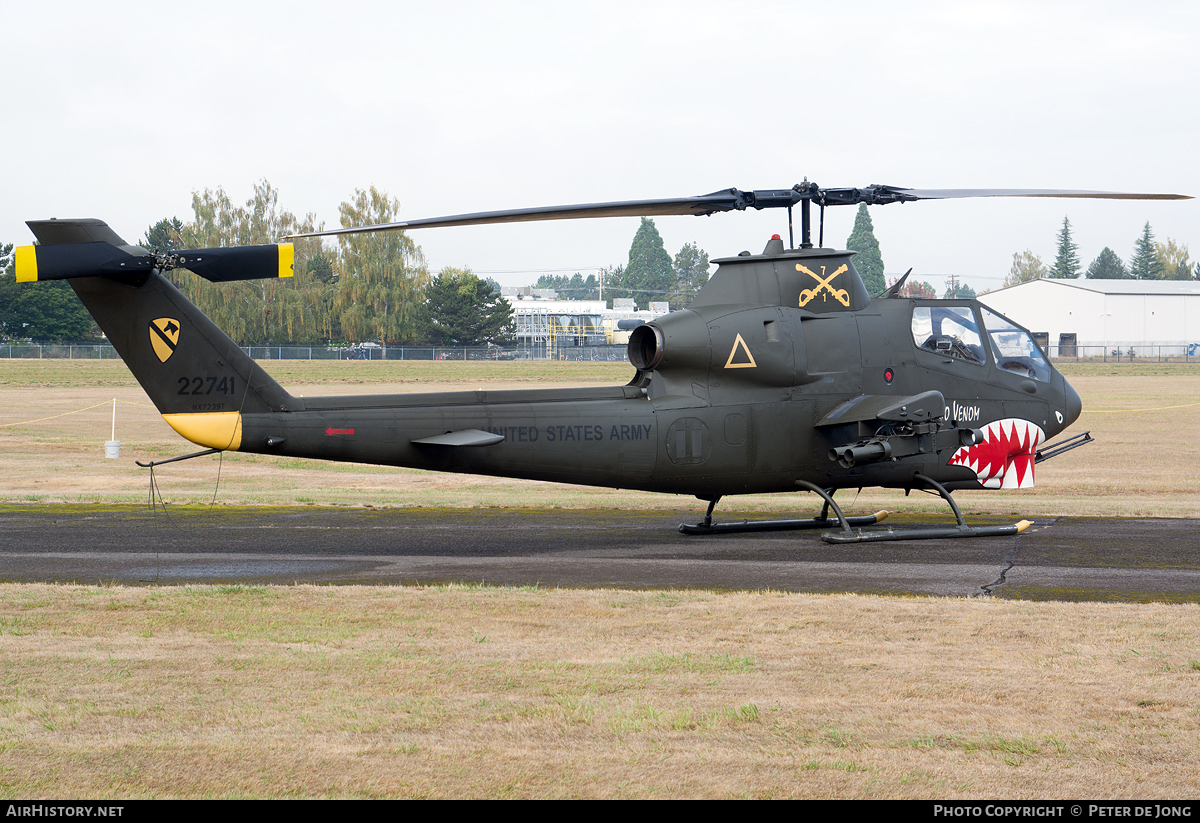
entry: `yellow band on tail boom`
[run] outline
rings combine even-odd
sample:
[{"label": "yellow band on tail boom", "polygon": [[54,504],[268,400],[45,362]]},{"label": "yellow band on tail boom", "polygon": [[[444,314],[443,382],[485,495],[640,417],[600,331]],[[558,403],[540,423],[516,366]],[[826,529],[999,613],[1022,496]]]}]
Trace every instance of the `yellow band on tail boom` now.
[{"label": "yellow band on tail boom", "polygon": [[36,253],[36,246],[18,246],[15,251],[16,282],[34,282],[38,280]]}]

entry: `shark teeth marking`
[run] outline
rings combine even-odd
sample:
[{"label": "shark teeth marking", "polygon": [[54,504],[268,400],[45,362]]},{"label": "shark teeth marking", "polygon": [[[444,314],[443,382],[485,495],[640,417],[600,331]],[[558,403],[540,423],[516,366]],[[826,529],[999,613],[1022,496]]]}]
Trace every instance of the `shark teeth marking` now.
[{"label": "shark teeth marking", "polygon": [[1034,423],[1020,418],[1006,418],[988,424],[983,430],[984,442],[959,448],[946,464],[966,466],[976,473],[979,481],[986,488],[1034,488],[1034,459],[1038,447],[1045,439],[1044,431]]}]

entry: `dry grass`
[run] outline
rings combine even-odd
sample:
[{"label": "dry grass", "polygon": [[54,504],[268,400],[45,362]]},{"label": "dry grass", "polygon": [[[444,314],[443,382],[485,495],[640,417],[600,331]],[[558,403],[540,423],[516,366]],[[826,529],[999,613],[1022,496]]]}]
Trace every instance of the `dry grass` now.
[{"label": "dry grass", "polygon": [[[1052,460],[1038,468],[1038,489],[1016,492],[964,492],[957,495],[966,513],[1039,518],[1059,515],[1200,517],[1200,495],[1196,495],[1191,473],[1200,456],[1200,443],[1186,434],[1200,408],[1200,370],[1194,364],[1068,365],[1070,379],[1083,398],[1085,413],[1073,430],[1091,429],[1098,442]],[[15,361],[0,362],[0,500],[11,502],[131,503],[147,499],[147,473],[133,465],[133,459],[174,456],[195,449],[166,426],[122,364],[114,361]],[[212,498],[220,464],[219,503],[405,506],[619,508],[699,505],[690,499],[553,484],[264,456],[232,454],[169,466],[158,474],[165,498],[176,503],[208,503]],[[617,384],[628,379],[630,366],[615,363],[380,363],[280,361],[267,367],[297,394],[422,391]],[[853,510],[944,511],[944,503],[933,497],[866,489],[852,505]],[[721,512],[812,508],[805,495],[732,497],[722,502]],[[102,444],[110,435],[112,397],[119,399],[117,435],[122,442],[122,459],[104,460]],[[94,406],[90,410],[32,423],[25,422]]]},{"label": "dry grass", "polygon": [[28,585],[0,587],[0,751],[0,795],[8,797],[631,797],[1188,798],[1200,780],[1200,606],[1186,605],[1062,604],[805,595],[437,588],[204,587],[120,589]]}]

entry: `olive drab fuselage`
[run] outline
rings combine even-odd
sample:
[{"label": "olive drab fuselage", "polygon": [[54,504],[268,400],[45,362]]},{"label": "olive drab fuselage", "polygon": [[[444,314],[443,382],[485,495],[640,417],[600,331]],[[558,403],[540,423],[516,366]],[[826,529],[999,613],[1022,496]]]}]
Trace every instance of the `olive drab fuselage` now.
[{"label": "olive drab fuselage", "polygon": [[[918,474],[952,489],[1031,486],[1037,445],[1070,425],[1080,414],[1079,397],[1037,350],[1026,331],[975,302],[869,297],[849,252],[807,248],[787,250],[774,238],[763,253],[716,260],[720,267],[689,307],[634,329],[628,347],[634,375],[627,385],[605,388],[298,398],[287,392],[161,274],[142,248],[127,245],[99,220],[29,222],[41,242],[27,279],[67,278],[166,420],[183,436],[208,448],[693,495],[710,501],[729,494],[794,491],[800,481],[824,489],[876,486],[913,488]],[[254,253],[283,272],[283,252],[263,247]],[[94,258],[104,260],[104,274],[87,275]]]}]

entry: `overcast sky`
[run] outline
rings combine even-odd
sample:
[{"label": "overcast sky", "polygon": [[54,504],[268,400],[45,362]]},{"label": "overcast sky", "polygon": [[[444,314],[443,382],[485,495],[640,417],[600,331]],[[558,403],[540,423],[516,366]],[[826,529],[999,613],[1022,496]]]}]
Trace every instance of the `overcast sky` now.
[{"label": "overcast sky", "polygon": [[[239,203],[263,177],[280,191],[281,206],[337,227],[339,203],[371,184],[400,200],[401,219],[539,205],[692,195],[724,188],[786,188],[806,177],[828,187],[879,183],[922,188],[1031,187],[1200,194],[1198,107],[1200,4],[1192,2],[861,2],[850,4],[791,2],[387,3],[31,3],[0,0],[5,36],[0,52],[0,87],[5,106],[0,242],[33,242],[23,220],[52,217],[101,217],[131,243],[163,216],[190,220],[192,191],[221,187]],[[908,270],[940,288],[951,271],[978,289],[999,287],[1016,252],[1029,248],[1051,264],[1063,216],[1069,214],[1084,267],[1107,245],[1126,261],[1144,224],[1200,252],[1199,201],[1165,203],[1004,199],[931,202],[871,209],[888,273]],[[513,286],[531,283],[542,271],[583,271],[626,261],[637,217],[413,232],[432,269],[463,264]],[[786,233],[785,211],[656,219],[669,253],[694,240],[713,257],[760,251],[772,232]],[[855,215],[850,207],[827,211],[826,245],[844,245]]]}]

